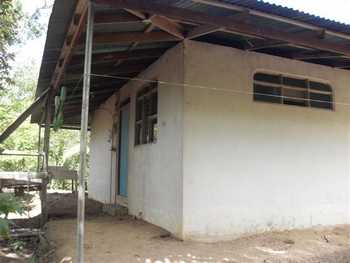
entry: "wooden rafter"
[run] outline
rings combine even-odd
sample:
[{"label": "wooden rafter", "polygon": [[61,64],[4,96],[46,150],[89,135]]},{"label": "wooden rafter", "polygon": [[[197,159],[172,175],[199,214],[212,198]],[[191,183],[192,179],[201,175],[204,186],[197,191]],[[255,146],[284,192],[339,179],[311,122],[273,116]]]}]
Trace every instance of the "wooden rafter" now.
[{"label": "wooden rafter", "polygon": [[125,9],[126,11],[142,20],[149,20],[152,25],[157,27],[166,32],[180,39],[184,39],[185,38],[184,31],[185,31],[183,27],[178,23],[167,18],[163,16],[155,15],[151,15],[148,19],[148,16],[142,12],[130,9]]},{"label": "wooden rafter", "polygon": [[83,30],[84,25],[86,20],[87,10],[87,0],[79,0],[76,6],[76,8],[66,36],[66,39],[63,47],[58,61],[51,80],[51,87],[55,90],[57,90],[64,73],[66,67],[71,57],[73,50],[79,39]]},{"label": "wooden rafter", "polygon": [[24,121],[36,110],[43,104],[47,96],[49,90],[46,90],[20,115],[17,119],[0,134],[0,144],[8,138]]},{"label": "wooden rafter", "polygon": [[106,44],[111,43],[126,44],[136,42],[140,43],[157,42],[161,42],[176,41],[179,39],[165,32],[159,31],[155,31],[153,32],[144,33],[142,32],[130,32],[112,33],[108,33],[96,34],[94,37],[94,43],[97,44]]},{"label": "wooden rafter", "polygon": [[247,50],[252,51],[264,49],[278,47],[285,46],[289,44],[287,42],[275,41],[268,41],[268,42],[260,44],[258,44],[246,49]]},{"label": "wooden rafter", "polygon": [[126,13],[119,13],[103,12],[99,12],[95,14],[95,16],[94,20],[95,24],[117,23],[123,23],[136,22],[141,20],[133,15]]},{"label": "wooden rafter", "polygon": [[134,10],[128,9],[126,9],[124,10],[131,14],[137,17],[142,20],[148,19],[147,18],[147,16],[141,12]]},{"label": "wooden rafter", "polygon": [[154,15],[150,17],[150,20],[152,24],[166,32],[180,39],[184,39],[185,38],[184,33],[184,28],[179,24],[163,16],[155,15]]},{"label": "wooden rafter", "polygon": [[293,59],[302,60],[322,59],[342,58],[350,58],[350,57],[347,57],[341,54],[330,53],[324,52],[315,52],[317,53],[312,53],[304,54],[306,53],[296,54],[292,56]]},{"label": "wooden rafter", "polygon": [[[98,67],[97,69],[93,70],[92,74],[98,74],[115,75],[119,75],[132,73],[136,73],[141,71],[147,67],[147,64],[143,64],[139,64],[125,65],[125,66],[118,68],[120,67],[115,68],[115,67],[108,66],[104,67]],[[78,72],[80,71],[75,71],[75,73],[70,73],[65,75],[64,81],[68,81],[79,80],[81,77],[81,73]]]},{"label": "wooden rafter", "polygon": [[[97,63],[110,61],[127,60],[138,60],[142,59],[153,58],[161,56],[165,51],[165,49],[151,49],[147,50],[139,50],[127,51],[113,52],[94,54],[93,57],[93,64]],[[82,63],[83,55],[77,55],[72,58],[72,59],[69,65],[72,66],[76,66],[78,65],[83,66],[83,61]]]},{"label": "wooden rafter", "polygon": [[188,39],[192,39],[212,33],[223,30],[223,29],[224,28],[213,25],[202,25],[196,27],[186,35],[187,40]]},{"label": "wooden rafter", "polygon": [[[126,73],[131,71],[129,70],[136,70],[146,66],[155,61],[156,57],[151,57],[153,58],[147,58],[131,61],[126,61],[128,62],[124,64],[124,67],[119,69],[115,64],[115,61],[107,61],[103,63],[102,62],[97,64],[92,64],[92,71],[95,73],[100,73],[104,71],[108,72],[113,71],[124,72]],[[83,68],[84,67],[78,66],[69,66],[71,67],[67,67],[67,73],[76,73],[80,74],[82,72]]]},{"label": "wooden rafter", "polygon": [[305,47],[314,48],[322,50],[341,53],[345,55],[350,55],[350,47],[345,45],[334,43],[328,43],[317,38],[312,38],[289,33],[271,28],[268,28],[257,25],[252,25],[244,23],[240,23],[234,19],[228,17],[213,15],[181,8],[173,7],[169,8],[167,5],[156,3],[151,1],[139,0],[94,0],[100,4],[105,4],[119,8],[127,8],[139,11],[145,13],[149,13],[166,16],[171,19],[178,20],[185,20],[200,24],[205,24],[223,27],[227,30],[252,35],[259,37],[263,37],[275,40],[289,42],[296,45]]}]

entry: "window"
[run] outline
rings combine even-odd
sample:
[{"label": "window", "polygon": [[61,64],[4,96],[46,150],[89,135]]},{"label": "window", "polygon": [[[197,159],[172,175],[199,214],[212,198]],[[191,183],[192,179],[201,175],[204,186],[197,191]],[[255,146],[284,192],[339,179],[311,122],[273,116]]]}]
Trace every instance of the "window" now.
[{"label": "window", "polygon": [[284,104],[297,106],[319,108],[331,110],[333,109],[333,98],[331,86],[327,84],[309,80],[290,77],[277,74],[257,73],[254,76],[254,100],[272,103]]},{"label": "window", "polygon": [[158,112],[158,95],[157,91],[158,85],[157,83],[153,83],[143,88],[137,93],[136,102],[136,106],[135,141],[135,145],[139,145],[143,144],[154,143],[157,141],[158,125],[157,126],[158,120],[157,116]]}]

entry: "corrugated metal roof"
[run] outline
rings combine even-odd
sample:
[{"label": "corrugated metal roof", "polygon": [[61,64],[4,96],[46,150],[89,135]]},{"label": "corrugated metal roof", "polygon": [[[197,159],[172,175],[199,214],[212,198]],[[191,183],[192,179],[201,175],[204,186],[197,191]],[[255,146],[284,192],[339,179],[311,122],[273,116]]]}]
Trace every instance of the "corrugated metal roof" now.
[{"label": "corrugated metal roof", "polygon": [[266,2],[267,1],[247,0],[220,0],[219,2],[234,4],[247,8],[280,16],[311,24],[320,27],[331,30],[348,34],[350,34],[350,25],[333,20],[318,16],[307,13],[302,11],[287,7]]},{"label": "corrugated metal roof", "polygon": [[48,87],[47,79],[51,80],[51,75],[54,70],[62,48],[71,18],[75,9],[76,4],[77,0],[58,0],[60,1],[55,1],[49,23],[46,40],[39,76],[37,92],[44,90]]},{"label": "corrugated metal roof", "polygon": [[[230,6],[235,5],[240,9],[245,8],[263,13],[263,15],[249,15],[249,25],[258,25],[290,34],[315,34],[315,29],[325,29],[331,31],[323,40],[328,43],[336,43],[345,46],[349,44],[350,34],[350,25],[323,18],[290,8],[268,3],[260,0],[217,0],[213,1],[205,0],[152,0],[152,3],[166,5],[170,8],[175,7],[200,13],[210,16],[228,17],[242,12]],[[37,89],[37,96],[48,87],[56,66],[75,7],[78,0],[56,0],[53,9],[49,24],[45,48],[41,66]],[[245,49],[247,43],[254,47],[260,40],[265,41],[270,39],[253,35],[230,32],[214,32],[195,39],[197,40]],[[125,22],[95,24],[95,33],[100,34],[105,33],[136,32],[143,33],[148,25],[147,18],[145,21],[129,20]],[[303,52],[308,55],[307,51],[314,52],[313,48],[295,45],[281,47],[270,47],[262,48],[259,52],[287,57],[294,52]],[[130,43],[110,43],[94,43],[93,54],[120,52],[129,52]],[[152,50],[164,50],[174,45],[178,41],[162,42],[152,41],[148,43],[140,43],[133,48],[134,52]],[[80,58],[83,51],[83,42],[74,48],[74,55],[78,57],[79,63],[67,68],[72,69],[78,68],[82,71]],[[121,15],[127,11],[115,9],[103,5],[97,7],[96,12],[106,11],[115,15]],[[205,23],[191,23],[191,21],[179,21],[185,32],[189,32],[195,27]],[[80,85],[80,80],[70,74],[71,79],[62,79],[62,85],[69,83],[71,89]],[[123,66],[133,68],[132,62],[128,64],[127,59],[133,59],[128,57],[117,69],[114,62],[109,61],[116,71],[124,72]],[[318,59],[311,62],[333,66],[340,62],[336,57],[334,61]],[[343,64],[350,67],[350,61],[347,57]],[[227,4],[226,8],[214,5]],[[145,62],[145,66],[152,62],[152,59]],[[38,114],[31,119],[38,121]],[[272,15],[280,17],[277,19],[271,19]],[[99,63],[94,67],[99,70]],[[295,21],[306,23],[301,25]],[[124,83],[119,81],[119,87]],[[160,30],[155,27],[152,31]],[[78,71],[78,76],[83,73]],[[107,79],[102,85],[106,85]],[[146,56],[149,60],[151,57]]]}]

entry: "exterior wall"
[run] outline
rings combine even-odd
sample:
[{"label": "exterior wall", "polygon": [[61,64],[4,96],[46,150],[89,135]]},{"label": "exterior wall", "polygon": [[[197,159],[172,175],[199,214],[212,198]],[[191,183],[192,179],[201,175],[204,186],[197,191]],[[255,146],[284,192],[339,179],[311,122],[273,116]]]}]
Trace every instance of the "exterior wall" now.
[{"label": "exterior wall", "polygon": [[[157,61],[138,77],[139,79],[152,80],[159,80],[158,91],[158,123],[159,131],[157,143],[134,146],[135,114],[135,100],[137,91],[148,83],[144,81],[131,81],[120,90],[117,99],[115,94],[101,107],[111,109],[118,99],[121,102],[130,97],[129,147],[128,188],[128,205],[129,213],[164,228],[180,237],[182,233],[182,147],[183,121],[183,85],[173,85],[164,82],[183,83],[183,44],[179,45],[168,51]],[[91,155],[90,196],[100,201],[108,200],[110,184],[115,187],[116,183],[110,183],[112,173],[115,180],[116,171],[111,173],[110,167],[117,167],[111,163],[111,140],[110,135],[113,120],[104,113],[98,110],[94,117],[92,128]],[[115,157],[113,163],[118,164]],[[116,186],[113,190],[115,195]]]},{"label": "exterior wall", "polygon": [[116,194],[117,155],[113,141],[113,124],[119,116],[114,110],[116,103],[130,97],[128,204],[130,214],[140,217],[149,222],[164,228],[184,239],[221,240],[266,230],[298,228],[318,225],[350,223],[350,184],[349,149],[350,137],[349,106],[341,103],[336,105],[334,111],[257,102],[252,99],[254,72],[262,70],[276,72],[329,82],[334,89],[334,101],[350,103],[350,89],[346,86],[350,81],[350,74],[346,71],[250,52],[191,41],[186,41],[169,51],[137,78],[148,80],[159,79],[158,98],[158,118],[159,132],[157,144],[134,146],[135,98],[137,91],[144,86],[145,81],[131,81],[112,97],[95,113],[92,125],[91,152],[91,172],[89,182],[89,196],[104,203],[114,203]]},{"label": "exterior wall", "polygon": [[115,174],[116,160],[112,150],[112,130],[115,107],[116,96],[112,96],[107,102],[100,106],[98,110],[94,114],[92,120],[91,128],[90,151],[90,173],[88,181],[88,189],[89,197],[102,203],[107,204],[113,203],[115,199],[115,189],[111,186],[115,185],[115,177],[112,175]]},{"label": "exterior wall", "polygon": [[185,72],[184,115],[183,191],[184,197],[183,220],[183,237],[187,239],[199,239],[214,240],[231,238],[240,235],[274,229],[302,228],[317,225],[350,223],[349,170],[349,105],[336,105],[335,111],[265,103],[253,101],[253,73],[258,70],[267,70],[328,81],[334,89],[335,101],[349,103],[350,95],[350,72],[251,52],[246,52],[230,48],[190,41],[185,41]]}]

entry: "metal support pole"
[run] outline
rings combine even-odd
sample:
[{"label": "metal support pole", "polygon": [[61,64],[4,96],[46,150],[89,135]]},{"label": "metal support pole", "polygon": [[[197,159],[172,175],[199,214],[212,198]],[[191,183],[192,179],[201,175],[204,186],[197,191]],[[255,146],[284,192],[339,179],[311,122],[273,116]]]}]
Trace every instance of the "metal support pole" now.
[{"label": "metal support pole", "polygon": [[81,120],[80,143],[80,168],[78,184],[78,204],[77,227],[77,263],[84,263],[84,238],[85,204],[85,182],[87,167],[87,138],[88,128],[89,106],[90,81],[93,37],[94,12],[92,2],[88,0],[88,9],[87,26],[86,33],[85,52],[84,71],[83,92],[82,103]]},{"label": "metal support pole", "polygon": [[40,154],[42,153],[41,148],[41,124],[39,124],[38,127],[38,150],[37,165],[37,172],[40,172],[41,170],[41,156]]},{"label": "metal support pole", "polygon": [[[51,108],[51,90],[48,92],[46,105],[45,110],[46,108],[45,120],[45,124],[43,148],[44,154],[43,170],[47,175],[48,173],[48,168],[49,152],[50,136],[51,114],[52,113]],[[41,226],[45,225],[48,219],[47,198],[47,191],[48,177],[43,177],[42,180],[40,196],[41,202]]]}]

